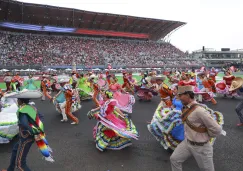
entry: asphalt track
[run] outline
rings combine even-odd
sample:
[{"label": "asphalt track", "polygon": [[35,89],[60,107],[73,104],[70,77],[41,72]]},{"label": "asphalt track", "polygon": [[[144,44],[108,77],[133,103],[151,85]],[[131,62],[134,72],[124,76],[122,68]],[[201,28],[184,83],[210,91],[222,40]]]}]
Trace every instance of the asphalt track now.
[{"label": "asphalt track", "polygon": [[[42,157],[35,144],[32,147],[27,160],[29,167],[34,171],[170,171],[170,160],[169,162],[170,153],[164,150],[148,131],[146,126],[148,121],[150,121],[155,110],[159,102],[159,98],[155,98],[150,102],[142,102],[136,101],[132,118],[140,134],[140,137],[138,141],[134,140],[132,146],[119,151],[110,151],[100,152],[95,148],[95,144],[92,135],[92,131],[96,121],[94,120],[89,120],[86,115],[93,105],[93,101],[87,101],[82,103],[82,109],[78,112],[76,114],[80,121],[80,125],[72,125],[69,123],[61,123],[60,121],[61,117],[55,110],[53,105],[48,101],[42,102],[38,100],[36,103],[37,107],[45,116],[45,128],[49,142],[54,151],[55,163],[46,162]],[[214,161],[216,171],[242,171],[243,151],[242,145],[243,143],[243,127],[241,128],[236,127],[236,123],[238,123],[238,118],[234,111],[234,109],[239,100],[235,99],[229,99],[220,97],[222,98],[217,98],[218,102],[217,106],[208,105],[214,109],[223,113],[225,118],[225,123],[224,128],[227,133],[226,137],[222,136],[218,137],[214,146]],[[9,144],[0,145],[0,169],[8,166],[10,158],[12,147],[17,138]],[[193,158],[189,158],[183,165],[183,171],[198,171],[199,169],[196,162]]]}]

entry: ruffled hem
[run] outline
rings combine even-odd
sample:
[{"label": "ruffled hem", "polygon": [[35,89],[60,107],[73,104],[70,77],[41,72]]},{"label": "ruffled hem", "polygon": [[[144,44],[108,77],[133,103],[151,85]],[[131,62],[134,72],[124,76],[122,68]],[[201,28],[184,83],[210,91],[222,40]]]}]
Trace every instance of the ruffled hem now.
[{"label": "ruffled hem", "polygon": [[129,97],[129,101],[127,105],[125,106],[118,105],[120,104],[118,102],[117,106],[118,108],[123,111],[128,113],[132,113],[132,107],[135,103],[135,99],[133,95],[130,95]]},{"label": "ruffled hem", "polygon": [[0,136],[0,144],[5,144],[9,143],[11,139],[7,138],[4,138]]},{"label": "ruffled hem", "polygon": [[[137,140],[139,136],[136,128],[131,119],[127,118],[128,117],[124,118],[124,120],[126,123],[126,129],[123,129],[116,126],[115,124],[108,120],[104,117],[100,115],[100,111],[98,110],[94,110],[96,111],[91,111],[87,114],[88,118],[95,118],[98,116],[100,120],[97,124],[97,127],[100,123],[101,124],[108,129],[109,129],[115,132],[116,134],[117,135],[124,138],[128,138],[128,139],[132,138]],[[113,113],[117,115],[117,113],[115,112]]]},{"label": "ruffled hem", "polygon": [[18,134],[19,130],[19,128],[17,124],[13,125],[3,126],[0,127],[0,137],[9,139],[10,140]]},{"label": "ruffled hem", "polygon": [[[172,110],[170,111],[166,117],[162,117],[160,111],[164,111],[163,110],[162,106],[158,106],[155,113],[151,124],[147,125],[147,127],[150,133],[154,136],[157,141],[159,141],[162,146],[166,149],[170,148],[170,149],[174,150],[180,142],[184,139],[181,132],[174,128],[177,128],[183,124],[179,114]],[[200,104],[203,108],[204,107],[216,122],[222,127],[224,123],[224,118],[222,114],[222,113],[213,110],[207,107],[206,105]],[[211,138],[210,141],[212,145],[215,141],[215,138]],[[178,137],[177,138],[173,137],[173,135]]]},{"label": "ruffled hem", "polygon": [[96,135],[95,140],[96,144],[96,148],[100,150],[100,151],[104,151],[106,149],[116,150],[120,150],[128,146],[132,145],[131,140],[132,139],[125,138],[118,136],[116,136],[110,137],[105,134],[104,131],[111,130],[102,124],[103,123],[98,122],[96,128]]}]

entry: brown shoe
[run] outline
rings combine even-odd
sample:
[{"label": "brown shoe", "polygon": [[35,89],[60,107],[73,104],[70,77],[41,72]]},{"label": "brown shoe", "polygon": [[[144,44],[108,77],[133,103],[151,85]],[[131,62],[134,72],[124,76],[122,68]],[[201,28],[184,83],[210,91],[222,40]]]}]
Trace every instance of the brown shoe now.
[{"label": "brown shoe", "polygon": [[210,101],[215,105],[217,104],[217,102],[214,98]]}]

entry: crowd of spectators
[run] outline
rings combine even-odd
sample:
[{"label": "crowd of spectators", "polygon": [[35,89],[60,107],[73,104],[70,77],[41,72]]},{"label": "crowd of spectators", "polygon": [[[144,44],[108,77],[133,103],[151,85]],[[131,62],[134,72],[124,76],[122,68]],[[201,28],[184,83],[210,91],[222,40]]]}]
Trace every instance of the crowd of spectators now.
[{"label": "crowd of spectators", "polygon": [[39,65],[43,66],[66,65],[72,65],[73,60],[79,65],[89,66],[94,65],[105,65],[108,63],[117,66],[147,65],[145,66],[154,65],[193,65],[198,63],[189,59],[187,60],[176,60],[179,58],[185,58],[185,53],[169,43],[149,41],[133,40],[98,38],[94,38],[67,36],[55,36],[31,34],[26,34],[7,32],[0,32],[0,64],[4,66]]}]

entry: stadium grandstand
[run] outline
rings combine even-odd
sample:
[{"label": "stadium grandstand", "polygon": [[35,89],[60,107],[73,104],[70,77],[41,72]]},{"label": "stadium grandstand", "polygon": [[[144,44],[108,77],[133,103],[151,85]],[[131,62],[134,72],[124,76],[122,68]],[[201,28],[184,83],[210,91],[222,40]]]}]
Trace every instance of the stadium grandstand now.
[{"label": "stadium grandstand", "polygon": [[216,49],[210,48],[204,48],[204,47],[200,50],[194,51],[192,54],[193,58],[198,60],[202,60],[205,64],[205,66],[209,67],[222,68],[227,68],[231,66],[234,66],[238,68],[243,68],[243,51],[242,49],[232,50],[229,48],[221,48],[221,50],[219,51],[214,50]]},{"label": "stadium grandstand", "polygon": [[78,67],[84,68],[86,67],[105,68],[109,62],[114,67],[178,67],[196,67],[201,66],[201,62],[191,60],[180,50],[168,42],[162,41],[167,35],[186,24],[185,22],[154,19],[103,13],[85,11],[81,10],[53,6],[32,4],[9,0],[0,0],[0,61],[1,67],[23,67],[31,65],[33,67],[41,67],[46,66],[54,68],[66,68],[71,66],[74,60]]}]

